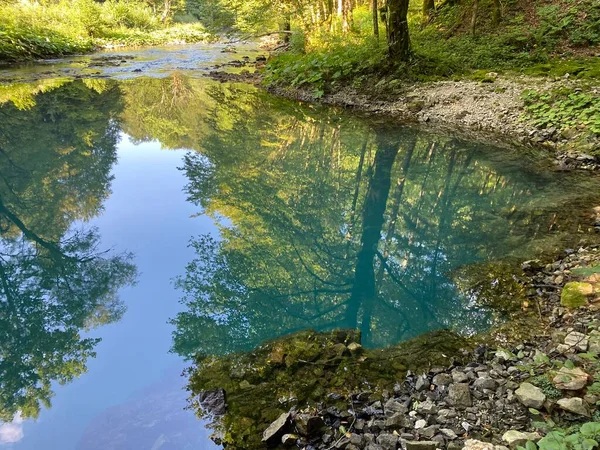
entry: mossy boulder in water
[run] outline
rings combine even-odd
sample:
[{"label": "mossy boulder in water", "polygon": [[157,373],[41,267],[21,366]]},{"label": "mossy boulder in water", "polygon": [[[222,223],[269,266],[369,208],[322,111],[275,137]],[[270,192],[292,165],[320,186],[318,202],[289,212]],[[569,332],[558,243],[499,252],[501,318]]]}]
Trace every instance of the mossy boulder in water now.
[{"label": "mossy boulder in water", "polygon": [[569,282],[564,287],[561,294],[561,305],[562,305],[568,308],[578,308],[587,305],[588,302],[587,297],[593,294],[594,290],[592,285],[590,283],[580,282]]}]

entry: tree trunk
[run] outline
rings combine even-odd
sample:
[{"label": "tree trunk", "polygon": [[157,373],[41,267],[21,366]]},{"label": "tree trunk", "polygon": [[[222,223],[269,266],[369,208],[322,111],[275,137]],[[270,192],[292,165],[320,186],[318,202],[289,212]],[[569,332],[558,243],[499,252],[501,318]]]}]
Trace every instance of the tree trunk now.
[{"label": "tree trunk", "polygon": [[[357,258],[354,275],[354,280],[350,299],[345,313],[346,317],[346,323],[349,328],[357,328],[360,309],[370,309],[377,296],[375,281],[375,271],[374,260],[376,256],[378,244],[381,238],[381,233],[385,219],[384,215],[391,186],[391,170],[399,150],[397,141],[389,140],[379,134],[377,140],[378,145],[374,160],[374,172],[370,180],[363,208],[363,216],[361,240],[361,245]],[[370,325],[363,322],[363,328]]]},{"label": "tree trunk", "polygon": [[[290,32],[291,30],[291,21],[289,16],[286,16],[283,21],[280,27],[282,32],[283,31]],[[283,42],[288,43],[290,39],[290,33],[282,33],[283,35]]]},{"label": "tree trunk", "polygon": [[161,22],[164,23],[166,22],[169,17],[171,8],[171,0],[164,0],[164,7],[163,12],[161,18]]},{"label": "tree trunk", "polygon": [[372,8],[373,22],[373,26],[374,36],[379,39],[379,33],[378,12],[378,0],[372,0]]},{"label": "tree trunk", "polygon": [[492,0],[492,21],[494,25],[498,25],[500,23],[502,16],[501,8],[501,4],[500,0]]},{"label": "tree trunk", "polygon": [[435,0],[423,0],[423,10],[422,8],[423,21],[424,23],[428,23],[431,19],[432,13],[434,12],[435,8]]},{"label": "tree trunk", "polygon": [[393,62],[405,61],[409,58],[410,52],[410,42],[407,16],[409,0],[388,0],[387,15],[387,26],[389,54]]},{"label": "tree trunk", "polygon": [[473,5],[473,10],[471,24],[471,34],[475,36],[476,29],[476,25],[478,12],[479,0],[474,0]]}]

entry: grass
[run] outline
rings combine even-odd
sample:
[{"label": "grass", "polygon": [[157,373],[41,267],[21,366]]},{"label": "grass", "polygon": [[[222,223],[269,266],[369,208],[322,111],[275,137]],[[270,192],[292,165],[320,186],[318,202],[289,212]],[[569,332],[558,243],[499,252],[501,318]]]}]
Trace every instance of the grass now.
[{"label": "grass", "polygon": [[173,42],[195,42],[207,40],[209,35],[199,23],[164,25],[148,5],[136,0],[108,0],[103,3],[99,3],[92,0],[61,0],[56,3],[28,3],[24,2],[0,4],[0,60],[11,61],[59,56],[90,51],[97,47],[121,45],[150,45]]}]

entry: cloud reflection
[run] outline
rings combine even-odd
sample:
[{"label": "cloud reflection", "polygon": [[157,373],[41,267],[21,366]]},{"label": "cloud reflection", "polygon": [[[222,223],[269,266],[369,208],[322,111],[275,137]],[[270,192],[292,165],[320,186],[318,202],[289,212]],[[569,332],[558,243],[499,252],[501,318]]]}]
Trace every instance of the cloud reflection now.
[{"label": "cloud reflection", "polygon": [[10,444],[15,443],[19,441],[24,437],[23,428],[23,420],[19,414],[16,415],[12,422],[0,424],[0,444]]}]

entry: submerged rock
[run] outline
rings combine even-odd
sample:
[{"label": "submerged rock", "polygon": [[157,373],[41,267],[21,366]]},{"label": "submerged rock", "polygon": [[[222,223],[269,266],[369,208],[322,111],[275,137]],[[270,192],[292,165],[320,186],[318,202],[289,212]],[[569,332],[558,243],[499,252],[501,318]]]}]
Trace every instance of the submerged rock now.
[{"label": "submerged rock", "polygon": [[280,441],[290,423],[291,414],[288,412],[282,414],[263,432],[263,436],[262,441],[270,445],[277,445]]},{"label": "submerged rock", "polygon": [[216,389],[212,390],[209,390],[199,393],[198,398],[200,405],[208,412],[213,415],[217,416],[224,415],[227,409],[226,404],[225,395],[225,391],[222,389]]}]

